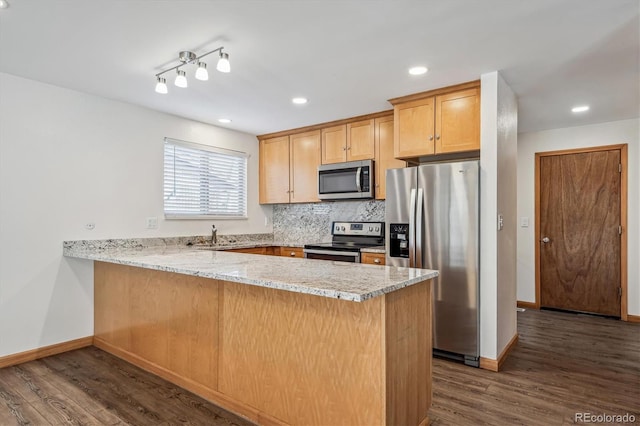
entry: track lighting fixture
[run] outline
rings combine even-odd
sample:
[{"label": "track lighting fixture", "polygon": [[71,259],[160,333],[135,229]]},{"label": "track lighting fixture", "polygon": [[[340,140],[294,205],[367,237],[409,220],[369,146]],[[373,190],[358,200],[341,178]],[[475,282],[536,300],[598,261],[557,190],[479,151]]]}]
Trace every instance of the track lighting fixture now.
[{"label": "track lighting fixture", "polygon": [[160,76],[170,71],[176,70],[176,76],[174,84],[179,87],[184,88],[188,87],[186,72],[182,68],[189,64],[197,65],[197,69],[195,73],[195,78],[199,80],[206,81],[209,77],[207,69],[207,64],[199,59],[215,52],[219,52],[219,59],[216,68],[219,72],[228,73],[230,70],[229,55],[223,51],[224,47],[220,47],[196,57],[195,53],[188,51],[183,51],[179,53],[178,59],[180,63],[172,67],[162,71],[156,74],[156,85],[155,90],[157,93],[164,94],[168,93],[166,79]]}]

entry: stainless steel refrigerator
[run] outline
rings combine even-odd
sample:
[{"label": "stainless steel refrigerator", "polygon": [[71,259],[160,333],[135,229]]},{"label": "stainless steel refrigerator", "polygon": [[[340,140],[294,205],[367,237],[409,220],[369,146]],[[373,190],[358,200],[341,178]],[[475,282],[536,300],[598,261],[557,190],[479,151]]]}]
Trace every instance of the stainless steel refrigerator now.
[{"label": "stainless steel refrigerator", "polygon": [[434,354],[464,361],[468,365],[479,367],[479,160],[446,163],[437,163],[386,171],[386,265],[422,268],[438,270],[440,274],[434,281],[433,305],[433,342]]}]

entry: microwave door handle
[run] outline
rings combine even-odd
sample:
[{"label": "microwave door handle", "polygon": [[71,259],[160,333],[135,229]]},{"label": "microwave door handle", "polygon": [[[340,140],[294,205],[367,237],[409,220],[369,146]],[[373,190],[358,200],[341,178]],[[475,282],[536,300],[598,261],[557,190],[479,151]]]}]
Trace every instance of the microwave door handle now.
[{"label": "microwave door handle", "polygon": [[355,183],[356,183],[357,192],[362,192],[361,185],[361,177],[362,167],[358,167],[356,173],[355,179],[356,179]]},{"label": "microwave door handle", "polygon": [[423,268],[423,243],[422,239],[423,231],[423,189],[419,188],[417,194],[416,217],[416,234],[415,238],[416,244],[416,268]]},{"label": "microwave door handle", "polygon": [[410,196],[409,226],[408,238],[409,240],[409,267],[415,267],[415,241],[416,207],[416,189],[411,189]]}]

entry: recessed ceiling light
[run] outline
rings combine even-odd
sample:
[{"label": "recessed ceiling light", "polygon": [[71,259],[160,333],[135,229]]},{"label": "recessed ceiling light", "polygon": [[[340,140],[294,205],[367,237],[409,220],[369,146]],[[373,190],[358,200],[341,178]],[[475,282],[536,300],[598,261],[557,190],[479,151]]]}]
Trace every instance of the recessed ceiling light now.
[{"label": "recessed ceiling light", "polygon": [[218,119],[218,122],[223,123],[228,123],[232,122],[232,120],[227,118],[222,118]]},{"label": "recessed ceiling light", "polygon": [[416,66],[409,69],[409,74],[414,75],[421,75],[425,74],[428,70],[428,68],[424,66]]},{"label": "recessed ceiling light", "polygon": [[0,0],[0,9],[5,9],[9,7],[9,4],[7,0]]},{"label": "recessed ceiling light", "polygon": [[575,113],[584,112],[588,111],[590,108],[589,106],[585,105],[583,106],[579,106],[573,107],[571,111]]},{"label": "recessed ceiling light", "polygon": [[309,101],[306,98],[302,97],[295,97],[291,99],[294,104],[305,104]]}]

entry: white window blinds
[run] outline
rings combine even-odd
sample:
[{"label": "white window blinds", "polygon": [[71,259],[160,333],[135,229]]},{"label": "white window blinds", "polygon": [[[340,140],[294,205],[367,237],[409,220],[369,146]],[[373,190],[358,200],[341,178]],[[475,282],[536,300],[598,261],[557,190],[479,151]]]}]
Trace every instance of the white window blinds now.
[{"label": "white window blinds", "polygon": [[166,218],[180,219],[217,218],[247,218],[247,153],[229,150],[165,138],[164,149],[164,213]]}]

